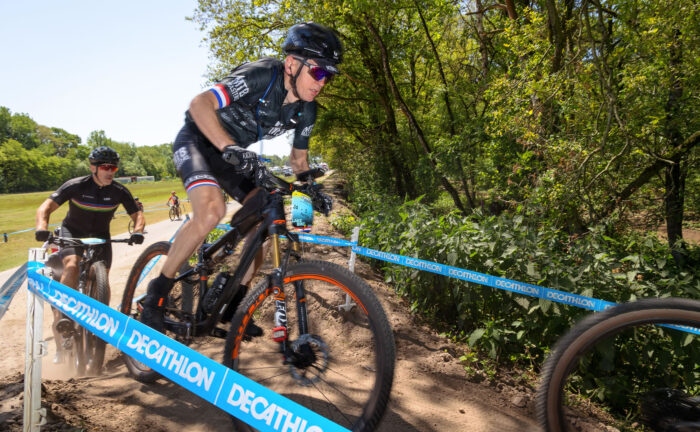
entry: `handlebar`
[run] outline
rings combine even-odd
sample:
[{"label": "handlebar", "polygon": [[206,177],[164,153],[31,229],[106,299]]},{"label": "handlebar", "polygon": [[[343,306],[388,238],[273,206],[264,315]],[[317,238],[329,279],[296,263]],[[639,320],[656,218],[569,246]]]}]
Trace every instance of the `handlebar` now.
[{"label": "handlebar", "polygon": [[50,235],[44,246],[54,244],[63,248],[70,247],[93,247],[110,243],[128,243],[130,239],[104,239],[91,237],[85,238],[79,238],[65,237]]}]

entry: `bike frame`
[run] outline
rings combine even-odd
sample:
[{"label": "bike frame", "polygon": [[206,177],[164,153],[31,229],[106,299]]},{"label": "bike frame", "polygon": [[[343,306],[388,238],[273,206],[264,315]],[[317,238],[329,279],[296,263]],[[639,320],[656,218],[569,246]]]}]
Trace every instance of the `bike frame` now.
[{"label": "bike frame", "polygon": [[[269,277],[280,318],[275,324],[278,327],[284,327],[286,336],[286,301],[284,292],[281,288],[289,255],[293,249],[297,254],[300,250],[298,236],[286,229],[286,216],[284,210],[284,199],[281,194],[266,192],[265,203],[262,207],[262,217],[242,232],[240,226],[251,221],[247,218],[232,226],[230,230],[211,244],[203,244],[197,252],[198,260],[194,268],[176,277],[175,282],[181,281],[195,274],[199,275],[200,297],[194,317],[194,329],[191,322],[183,323],[169,321],[166,316],[165,324],[168,329],[180,335],[189,337],[210,334],[217,336],[223,336],[222,332],[216,327],[221,317],[224,306],[229,305],[236,294],[245,274],[266,240],[271,239],[274,269]],[[257,225],[257,229],[248,240],[241,254],[240,260],[232,276],[228,279],[221,295],[217,301],[212,313],[207,314],[201,309],[202,300],[207,290],[207,279],[212,274],[211,261],[220,251],[226,255],[231,255],[242,239],[247,237]],[[300,319],[300,334],[307,333],[305,295],[302,283],[295,283],[297,303]],[[280,235],[285,235],[292,243],[283,258],[280,245]],[[281,352],[286,351],[286,341],[281,341],[280,346]]]}]

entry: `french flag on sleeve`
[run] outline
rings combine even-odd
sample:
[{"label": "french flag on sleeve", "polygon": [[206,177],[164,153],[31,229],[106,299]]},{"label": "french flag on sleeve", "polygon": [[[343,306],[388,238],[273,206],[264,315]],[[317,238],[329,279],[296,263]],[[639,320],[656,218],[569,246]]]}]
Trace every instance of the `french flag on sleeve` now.
[{"label": "french flag on sleeve", "polygon": [[217,99],[219,105],[219,109],[226,107],[230,104],[230,99],[228,94],[223,84],[216,84],[212,88],[208,89],[213,92]]}]

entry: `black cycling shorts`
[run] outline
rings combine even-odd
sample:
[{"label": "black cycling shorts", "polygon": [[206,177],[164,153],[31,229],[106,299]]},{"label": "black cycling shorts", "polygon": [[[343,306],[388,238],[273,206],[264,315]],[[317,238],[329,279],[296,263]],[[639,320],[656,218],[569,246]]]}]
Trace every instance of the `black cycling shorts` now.
[{"label": "black cycling shorts", "polygon": [[[84,232],[79,230],[62,225],[61,230],[60,237],[79,238],[95,237],[109,240],[111,238],[109,233],[96,234]],[[107,269],[111,268],[112,258],[112,247],[111,243],[107,243],[95,247],[95,257],[99,260],[104,261]],[[61,259],[71,255],[83,256],[84,247],[69,247],[67,248],[62,248],[59,253]]]},{"label": "black cycling shorts", "polygon": [[173,144],[173,158],[176,170],[181,178],[187,192],[199,186],[209,185],[218,187],[223,189],[237,201],[241,202],[255,187],[254,183],[248,178],[235,173],[233,167],[222,159],[220,151],[201,133],[193,122],[187,122],[179,132]]}]

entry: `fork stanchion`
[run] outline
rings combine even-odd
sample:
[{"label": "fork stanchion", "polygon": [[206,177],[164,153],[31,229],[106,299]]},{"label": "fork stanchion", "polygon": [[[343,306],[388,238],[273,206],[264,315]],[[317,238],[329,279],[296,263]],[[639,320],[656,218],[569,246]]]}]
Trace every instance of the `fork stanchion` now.
[{"label": "fork stanchion", "polygon": [[[42,357],[47,354],[47,345],[43,338],[42,324],[43,320],[43,299],[28,290],[27,298],[26,339],[25,347],[24,402],[23,432],[38,432],[41,426],[46,423],[46,409],[41,407],[41,369]],[[30,248],[28,256],[29,262],[45,262],[47,253],[44,248]]]}]

